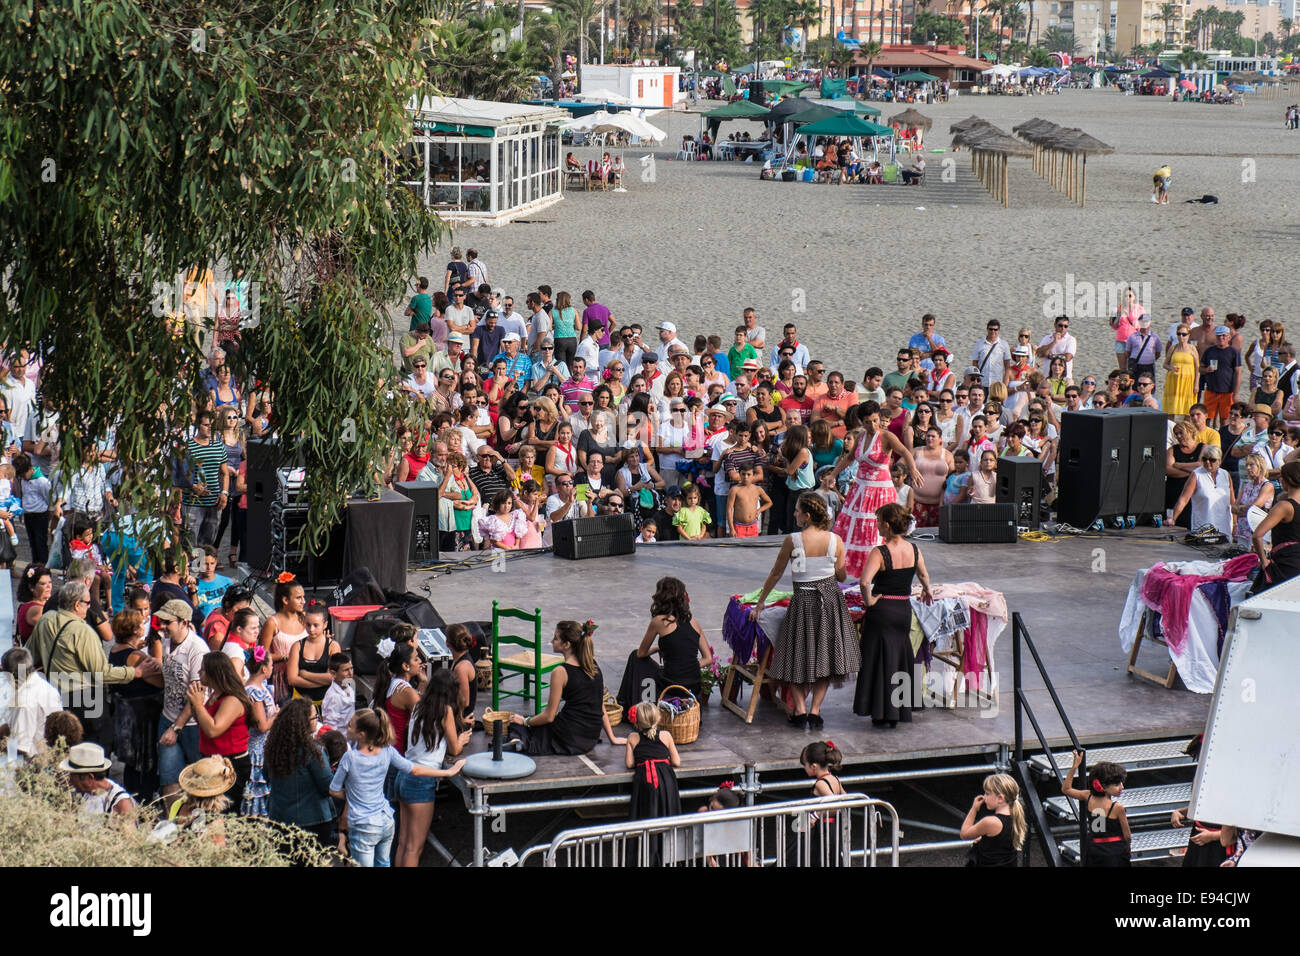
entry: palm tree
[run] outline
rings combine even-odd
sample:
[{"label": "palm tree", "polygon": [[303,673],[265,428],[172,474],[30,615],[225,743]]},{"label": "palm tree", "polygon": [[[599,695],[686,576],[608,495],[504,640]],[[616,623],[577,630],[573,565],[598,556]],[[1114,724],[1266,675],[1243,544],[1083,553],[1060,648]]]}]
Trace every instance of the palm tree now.
[{"label": "palm tree", "polygon": [[1003,5],[1000,17],[997,41],[997,61],[1002,62],[1002,53],[1004,38],[1004,31],[1010,28],[1010,36],[1013,41],[1017,30],[1026,24],[1026,16],[1022,7],[1016,2],[1008,2]]},{"label": "palm tree", "polygon": [[858,53],[866,60],[866,75],[870,78],[875,60],[881,55],[882,49],[882,44],[874,39],[861,43]]},{"label": "palm tree", "polygon": [[1038,45],[1050,52],[1073,54],[1076,48],[1076,41],[1075,34],[1058,26],[1051,26],[1043,34]]},{"label": "palm tree", "polygon": [[1171,2],[1166,2],[1161,4],[1158,13],[1158,17],[1162,22],[1164,26],[1164,42],[1166,46],[1174,42],[1170,35],[1170,24],[1182,16],[1182,8],[1180,4]]},{"label": "palm tree", "polygon": [[1027,25],[1025,35],[1025,42],[1026,46],[1030,45],[1032,41],[1031,37],[1035,23],[1034,4],[1034,0],[1028,0],[1028,10]]},{"label": "palm tree", "polygon": [[786,13],[787,23],[799,23],[801,28],[801,41],[803,49],[806,53],[809,36],[809,28],[811,24],[820,23],[822,19],[821,8],[819,0],[788,0]]},{"label": "palm tree", "polygon": [[1280,20],[1280,26],[1283,36],[1283,42],[1289,39],[1292,30],[1294,26],[1294,19],[1289,17],[1285,17]]},{"label": "palm tree", "polygon": [[552,95],[558,97],[564,65],[565,52],[572,44],[578,31],[578,24],[563,6],[556,4],[549,13],[535,13],[526,22],[526,36],[531,47],[549,50],[548,75],[552,83]]},{"label": "palm tree", "polygon": [[1207,59],[1207,55],[1196,50],[1190,46],[1185,46],[1177,57],[1177,61],[1181,68],[1188,70],[1199,68],[1203,66]]}]

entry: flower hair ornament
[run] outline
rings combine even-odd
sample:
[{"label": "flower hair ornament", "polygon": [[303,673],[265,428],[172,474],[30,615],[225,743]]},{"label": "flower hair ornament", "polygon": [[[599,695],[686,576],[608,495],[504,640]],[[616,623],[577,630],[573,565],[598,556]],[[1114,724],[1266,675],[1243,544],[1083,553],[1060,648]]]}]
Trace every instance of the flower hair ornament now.
[{"label": "flower hair ornament", "polygon": [[726,780],[721,782],[719,786],[719,790],[732,790],[735,786],[734,781],[730,780]]},{"label": "flower hair ornament", "polygon": [[634,725],[636,724],[636,717],[637,705],[632,705],[627,710],[627,722]]},{"label": "flower hair ornament", "polygon": [[1104,787],[1102,783],[1099,779],[1094,779],[1092,782],[1092,787],[1093,791],[1099,794],[1104,793]]},{"label": "flower hair ornament", "polygon": [[277,579],[277,583],[282,584],[292,582],[296,580],[296,575],[286,571],[278,575]]},{"label": "flower hair ornament", "polygon": [[386,659],[390,657],[396,646],[392,638],[386,637],[378,642],[376,648],[377,652],[381,657]]},{"label": "flower hair ornament", "polygon": [[593,635],[598,626],[594,621],[589,619],[582,625],[582,629],[585,636],[590,637]]},{"label": "flower hair ornament", "polygon": [[248,658],[250,662],[260,664],[265,662],[267,658],[267,648],[259,644],[247,651]]},{"label": "flower hair ornament", "polygon": [[827,739],[823,742],[825,746],[831,749],[838,749],[832,740]]}]

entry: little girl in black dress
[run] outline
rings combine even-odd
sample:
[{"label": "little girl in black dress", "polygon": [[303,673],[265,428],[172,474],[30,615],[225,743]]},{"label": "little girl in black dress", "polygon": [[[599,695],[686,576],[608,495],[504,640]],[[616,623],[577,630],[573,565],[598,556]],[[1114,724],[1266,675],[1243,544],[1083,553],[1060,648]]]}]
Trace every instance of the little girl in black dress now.
[{"label": "little girl in black dress", "polygon": [[1086,819],[1088,837],[1081,847],[1082,863],[1084,867],[1130,867],[1131,833],[1124,806],[1116,800],[1123,791],[1127,772],[1121,765],[1110,762],[1100,762],[1089,771],[1089,789],[1081,790],[1071,787],[1083,758],[1083,754],[1075,750],[1073,764],[1062,785],[1062,793],[1078,801]]},{"label": "little girl in black dress", "polygon": [[628,735],[626,743],[626,767],[633,771],[631,795],[631,819],[643,819],[678,815],[682,813],[678,785],[674,770],[681,762],[674,740],[668,731],[660,729],[661,711],[657,703],[643,702],[630,709],[628,717],[637,729]]},{"label": "little girl in black dress", "polygon": [[1017,852],[1023,848],[1027,830],[1025,814],[1019,799],[1019,786],[1009,774],[991,774],[984,779],[981,794],[976,797],[960,829],[960,838],[973,840],[966,865],[972,867],[1017,867]]}]

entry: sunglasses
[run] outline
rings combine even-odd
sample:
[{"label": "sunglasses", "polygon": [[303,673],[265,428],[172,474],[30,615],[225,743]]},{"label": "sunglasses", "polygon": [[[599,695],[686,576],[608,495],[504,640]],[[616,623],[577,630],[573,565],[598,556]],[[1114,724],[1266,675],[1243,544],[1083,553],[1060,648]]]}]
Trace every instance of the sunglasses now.
[{"label": "sunglasses", "polygon": [[1096,386],[1096,380],[1090,379],[1085,379],[1082,384]]},{"label": "sunglasses", "polygon": [[560,481],[556,483],[557,487],[571,487],[574,483],[571,481]]},{"label": "sunglasses", "polygon": [[1067,323],[1058,323],[1056,326],[1057,329],[1067,329],[1070,325]]},{"label": "sunglasses", "polygon": [[595,403],[591,401],[584,402],[578,402],[579,407],[592,407]]},{"label": "sunglasses", "polygon": [[1269,434],[1271,436],[1280,437],[1284,437],[1285,432],[1281,431],[1270,431]]},{"label": "sunglasses", "polygon": [[952,404],[953,399],[939,399],[939,404]]},{"label": "sunglasses", "polygon": [[1028,339],[1031,337],[1030,334],[1026,333],[1020,333],[1018,338],[1024,339]]},{"label": "sunglasses", "polygon": [[427,363],[420,362],[422,363],[414,363],[413,367],[418,368],[427,368]]},{"label": "sunglasses", "polygon": [[1032,418],[1028,419],[1029,424],[1039,423],[1039,424],[1043,423],[1043,419],[1040,417],[1036,418]]}]

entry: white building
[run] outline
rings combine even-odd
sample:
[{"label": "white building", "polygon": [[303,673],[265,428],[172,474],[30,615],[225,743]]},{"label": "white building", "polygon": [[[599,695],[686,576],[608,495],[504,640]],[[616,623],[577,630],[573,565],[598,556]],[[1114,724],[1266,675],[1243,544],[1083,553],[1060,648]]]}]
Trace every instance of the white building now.
[{"label": "white building", "polygon": [[582,89],[608,89],[627,97],[633,106],[648,110],[672,109],[675,104],[686,101],[686,92],[678,90],[681,68],[674,66],[633,66],[588,64],[581,67]]}]

